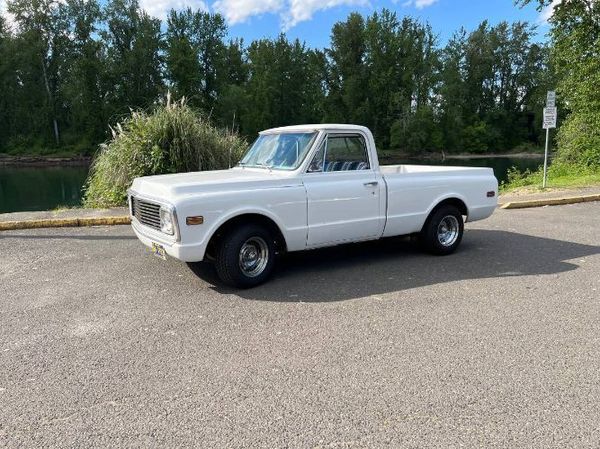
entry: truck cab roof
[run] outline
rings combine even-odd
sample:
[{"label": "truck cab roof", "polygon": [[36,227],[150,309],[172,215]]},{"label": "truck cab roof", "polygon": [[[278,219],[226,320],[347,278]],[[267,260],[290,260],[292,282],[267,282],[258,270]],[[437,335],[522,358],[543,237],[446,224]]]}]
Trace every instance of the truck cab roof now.
[{"label": "truck cab roof", "polygon": [[350,124],[337,124],[330,123],[326,124],[306,124],[272,128],[260,132],[260,134],[268,134],[290,132],[299,132],[324,131],[358,132],[359,131],[364,133],[367,135],[371,135],[370,131],[367,127]]}]

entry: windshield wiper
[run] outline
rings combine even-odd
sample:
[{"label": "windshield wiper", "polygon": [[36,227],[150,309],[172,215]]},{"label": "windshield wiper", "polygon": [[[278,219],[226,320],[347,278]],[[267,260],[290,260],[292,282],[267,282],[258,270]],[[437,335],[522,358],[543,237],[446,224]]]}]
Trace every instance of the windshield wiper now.
[{"label": "windshield wiper", "polygon": [[246,162],[241,162],[241,160],[238,164],[238,166],[245,167],[255,167],[266,168],[272,171],[273,165],[271,165],[263,163],[259,163],[259,162],[251,164]]}]

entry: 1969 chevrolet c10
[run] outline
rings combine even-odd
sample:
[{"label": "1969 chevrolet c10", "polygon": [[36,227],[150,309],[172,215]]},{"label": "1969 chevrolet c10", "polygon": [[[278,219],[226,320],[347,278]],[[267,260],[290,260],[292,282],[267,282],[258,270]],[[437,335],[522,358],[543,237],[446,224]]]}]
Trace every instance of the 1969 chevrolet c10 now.
[{"label": "1969 chevrolet c10", "polygon": [[426,250],[439,255],[451,254],[461,242],[465,220],[474,221],[490,217],[497,205],[498,184],[491,168],[446,167],[407,165],[379,165],[374,139],[368,128],[354,125],[321,124],[284,127],[263,131],[234,169],[142,177],[135,179],[129,192],[129,203],[133,229],[140,240],[162,258],[167,255],[186,262],[213,261],[220,279],[226,284],[242,288],[255,286],[265,281],[272,272],[278,254],[282,253],[408,234],[417,235]]}]

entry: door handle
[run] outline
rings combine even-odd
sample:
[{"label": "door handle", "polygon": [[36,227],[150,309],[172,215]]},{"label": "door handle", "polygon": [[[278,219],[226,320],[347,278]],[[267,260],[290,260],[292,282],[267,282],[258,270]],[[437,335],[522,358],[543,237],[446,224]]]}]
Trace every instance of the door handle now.
[{"label": "door handle", "polygon": [[368,182],[364,183],[364,186],[373,186],[373,187],[378,185],[378,182],[376,181],[372,181],[374,182]]}]

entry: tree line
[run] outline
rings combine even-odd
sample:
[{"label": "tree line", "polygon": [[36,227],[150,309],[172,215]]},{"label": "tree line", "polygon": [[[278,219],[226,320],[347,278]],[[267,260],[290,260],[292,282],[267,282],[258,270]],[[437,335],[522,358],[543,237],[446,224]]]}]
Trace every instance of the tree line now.
[{"label": "tree line", "polygon": [[546,91],[553,83],[549,62],[549,48],[535,40],[535,29],[531,24],[502,22],[494,26],[484,21],[474,31],[458,30],[444,46],[430,25],[385,9],[366,17],[353,13],[332,27],[329,49],[313,49],[282,34],[276,38],[255,40],[248,44],[240,39],[227,39],[227,24],[221,15],[187,9],[170,12],[164,23],[143,11],[136,0],[109,0],[103,7],[95,0],[8,0],[7,9],[13,18],[10,24],[0,16],[0,151],[29,151],[34,148],[85,153],[107,138],[110,128],[132,110],[153,108],[170,91],[174,98],[186,97],[188,104],[204,113],[214,123],[251,137],[261,129],[282,125],[316,122],[341,122],[361,124],[372,128],[380,148],[411,154],[435,151],[482,153],[540,146],[541,140],[541,114]]},{"label": "tree line", "polygon": [[562,100],[559,106],[559,115],[566,117],[557,132],[558,160],[568,164],[600,171],[600,2],[589,0],[563,0],[557,3],[550,0],[517,0],[518,4],[525,5],[531,3],[537,4],[539,11],[552,7],[552,13],[549,19],[550,27],[550,60],[557,83],[557,94]]}]

